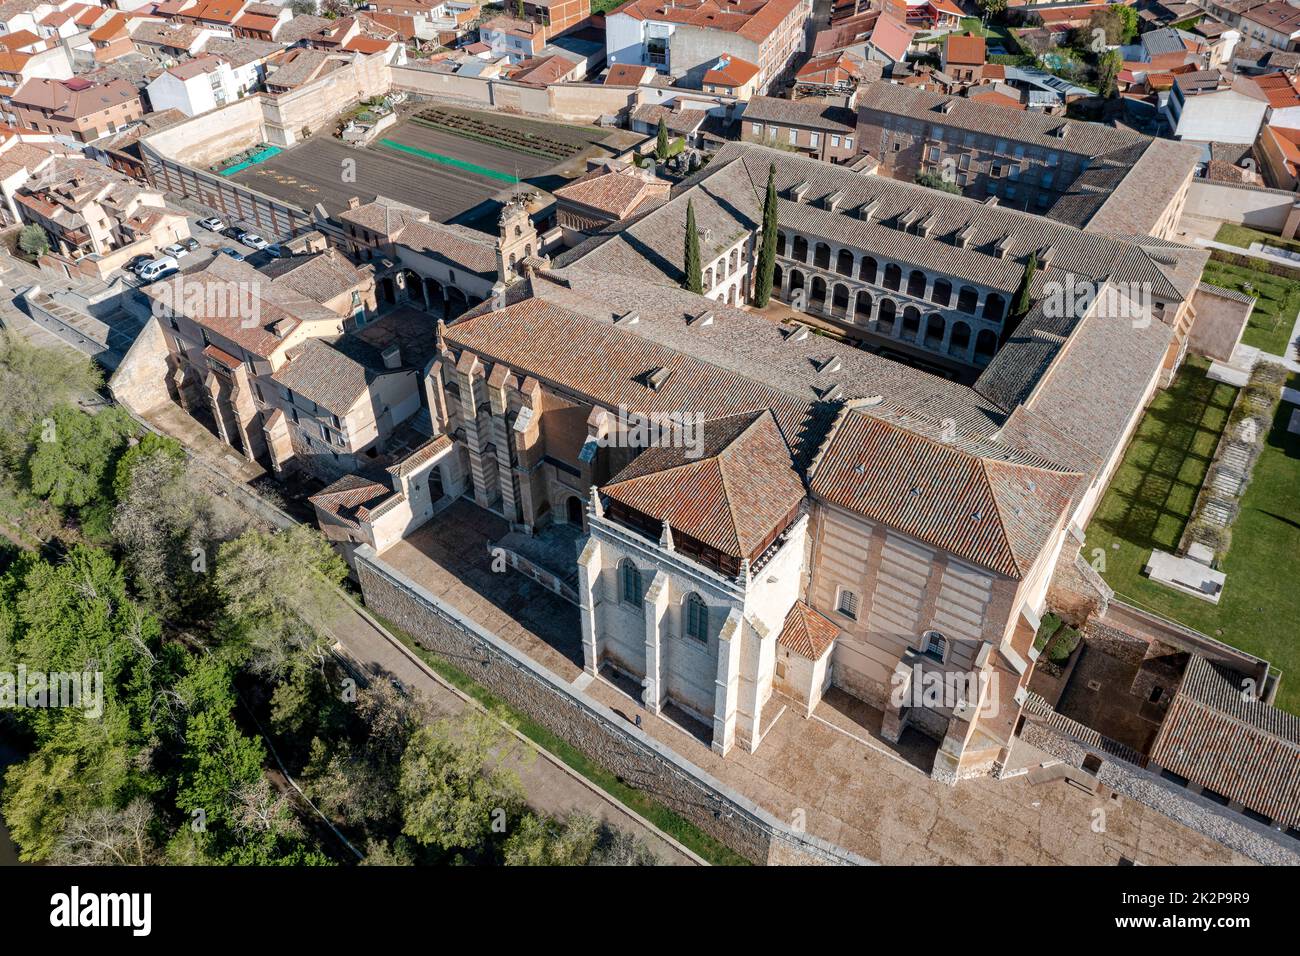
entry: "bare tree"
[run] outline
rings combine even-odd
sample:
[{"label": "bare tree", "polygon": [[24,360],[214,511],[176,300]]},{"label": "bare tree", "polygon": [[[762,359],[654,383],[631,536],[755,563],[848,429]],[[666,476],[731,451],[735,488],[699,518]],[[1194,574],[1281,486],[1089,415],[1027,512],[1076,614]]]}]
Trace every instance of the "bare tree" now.
[{"label": "bare tree", "polygon": [[152,807],[144,797],[138,797],[121,810],[102,807],[72,814],[66,819],[63,830],[49,859],[53,865],[94,866],[106,865],[127,866],[149,865],[159,861],[159,853],[148,831],[153,817]]}]

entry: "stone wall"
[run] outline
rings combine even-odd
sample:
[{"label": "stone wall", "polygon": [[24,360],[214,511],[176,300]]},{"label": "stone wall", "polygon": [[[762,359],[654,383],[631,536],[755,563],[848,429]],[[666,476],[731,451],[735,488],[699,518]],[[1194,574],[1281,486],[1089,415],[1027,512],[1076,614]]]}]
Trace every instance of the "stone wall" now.
[{"label": "stone wall", "polygon": [[1287,191],[1203,180],[1193,180],[1188,195],[1185,214],[1248,226],[1288,237],[1294,234],[1292,210],[1296,202],[1296,194]]},{"label": "stone wall", "polygon": [[455,661],[476,681],[583,752],[626,783],[642,791],[743,856],[760,863],[779,865],[865,865],[869,861],[810,835],[799,833],[592,699],[383,562],[368,545],[356,550],[356,568],[368,608],[413,635],[424,648]]}]

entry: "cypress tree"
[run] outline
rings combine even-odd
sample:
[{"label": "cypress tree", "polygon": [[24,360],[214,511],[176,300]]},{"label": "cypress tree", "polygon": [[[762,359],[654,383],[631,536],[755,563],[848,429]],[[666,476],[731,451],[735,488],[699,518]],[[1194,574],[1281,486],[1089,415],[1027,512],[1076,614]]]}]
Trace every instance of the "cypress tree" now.
[{"label": "cypress tree", "polygon": [[669,142],[665,120],[661,117],[658,123],[655,154],[658,160],[662,162],[668,158]]},{"label": "cypress tree", "polygon": [[684,264],[684,285],[689,291],[699,294],[703,292],[701,264],[698,233],[692,201],[688,199],[685,241]]},{"label": "cypress tree", "polygon": [[1038,264],[1038,254],[1034,251],[1027,262],[1025,272],[1015,298],[1012,313],[1013,318],[1021,318],[1028,313],[1032,305],[1030,289]]},{"label": "cypress tree", "polygon": [[762,232],[753,300],[755,305],[760,308],[765,307],[769,302],[773,287],[778,222],[777,209],[777,196],[774,180],[776,167],[772,163],[770,166],[763,211]]}]

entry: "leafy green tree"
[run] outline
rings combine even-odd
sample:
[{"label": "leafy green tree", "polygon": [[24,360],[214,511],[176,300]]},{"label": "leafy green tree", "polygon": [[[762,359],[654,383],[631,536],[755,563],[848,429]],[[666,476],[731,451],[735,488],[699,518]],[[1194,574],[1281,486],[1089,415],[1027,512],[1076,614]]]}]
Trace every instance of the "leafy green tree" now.
[{"label": "leafy green tree", "polygon": [[918,172],[915,177],[915,182],[926,187],[940,190],[954,194],[960,194],[960,188],[956,183],[951,181],[938,172]]},{"label": "leafy green tree", "polygon": [[1119,51],[1112,49],[1100,55],[1098,61],[1098,89],[1101,95],[1107,99],[1119,96],[1118,83],[1118,77],[1123,67],[1122,57]]},{"label": "leafy green tree", "polygon": [[503,765],[518,756],[518,750],[493,719],[478,711],[468,708],[457,720],[444,720],[416,732],[402,759],[399,788],[404,820],[403,832],[418,843],[448,853],[458,852],[473,859],[485,855],[495,822],[517,817],[523,806],[523,789],[516,772]]},{"label": "leafy green tree", "polygon": [[586,814],[573,814],[561,824],[531,813],[525,813],[503,845],[503,860],[507,866],[584,866],[591,861],[600,838],[600,824],[594,817]]},{"label": "leafy green tree", "polygon": [[1008,5],[1006,0],[978,0],[978,7],[984,13],[992,17],[996,17],[1005,13]]},{"label": "leafy green tree", "polygon": [[25,225],[20,231],[18,238],[18,247],[33,257],[43,255],[49,251],[50,245],[48,236],[41,226],[34,224]]},{"label": "leafy green tree", "polygon": [[103,409],[94,416],[68,405],[56,407],[48,419],[34,425],[30,438],[32,450],[28,460],[29,483],[32,491],[59,508],[79,508],[108,493],[107,482],[117,459],[137,427],[127,413],[118,406]]},{"label": "leafy green tree", "polygon": [[698,231],[692,201],[688,199],[685,236],[684,261],[684,287],[690,291],[700,295],[703,291],[703,285]]},{"label": "leafy green tree", "polygon": [[755,283],[754,304],[760,308],[765,307],[770,300],[773,287],[778,227],[778,199],[775,184],[775,164],[770,164],[763,210],[762,231]]},{"label": "leafy green tree", "polygon": [[669,139],[665,121],[663,117],[660,117],[657,128],[655,154],[657,159],[661,162],[665,161],[668,157],[669,151]]}]

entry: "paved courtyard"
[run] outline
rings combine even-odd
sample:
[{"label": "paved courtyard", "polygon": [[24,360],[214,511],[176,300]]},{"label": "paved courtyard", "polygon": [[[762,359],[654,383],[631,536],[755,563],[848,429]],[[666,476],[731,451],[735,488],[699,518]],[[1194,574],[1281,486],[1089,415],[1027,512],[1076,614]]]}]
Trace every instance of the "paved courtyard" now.
[{"label": "paved courtyard", "polygon": [[576,608],[520,574],[492,572],[486,543],[505,535],[506,522],[462,500],[380,557],[584,691],[629,720],[641,716],[643,730],[773,813],[847,849],[886,864],[1118,864],[1123,857],[1144,864],[1245,864],[1251,861],[1151,809],[1103,789],[1092,796],[1060,780],[1035,785],[1024,775],[1000,782],[986,777],[949,787],[928,778],[934,743],[909,732],[896,748],[879,739],[880,713],[835,689],[808,719],[772,698],[777,717],[756,754],[736,749],[723,760],[688,728],[641,709],[637,700],[606,678],[589,681],[581,669],[580,631]]}]

